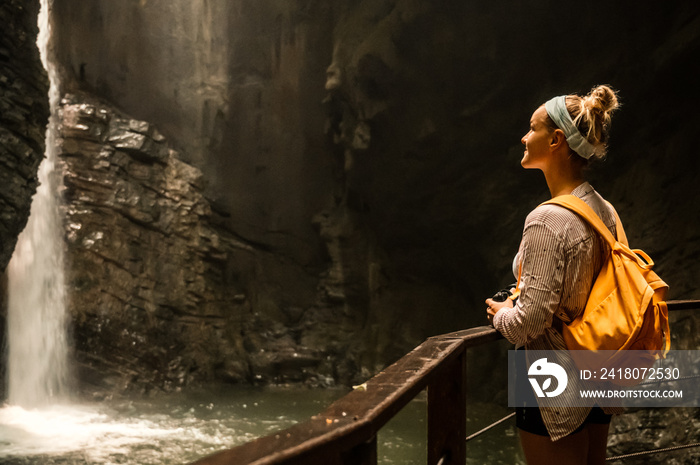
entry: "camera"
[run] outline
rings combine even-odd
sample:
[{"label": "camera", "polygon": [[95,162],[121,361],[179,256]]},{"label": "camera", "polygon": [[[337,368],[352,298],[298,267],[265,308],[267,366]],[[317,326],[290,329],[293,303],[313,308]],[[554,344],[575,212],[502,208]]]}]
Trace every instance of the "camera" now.
[{"label": "camera", "polygon": [[494,295],[490,298],[496,302],[503,302],[507,300],[512,294],[512,290],[516,289],[517,283],[513,284],[505,288],[500,290],[494,294]]}]

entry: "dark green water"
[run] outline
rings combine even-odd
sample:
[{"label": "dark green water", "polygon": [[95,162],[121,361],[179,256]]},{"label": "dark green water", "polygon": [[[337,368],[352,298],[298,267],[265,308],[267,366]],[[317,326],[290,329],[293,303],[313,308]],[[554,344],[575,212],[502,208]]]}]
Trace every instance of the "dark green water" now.
[{"label": "dark green water", "polygon": [[[345,394],[348,390],[314,390],[291,388],[232,388],[215,392],[180,393],[135,400],[114,400],[97,404],[83,404],[32,411],[6,406],[0,409],[0,465],[28,464],[55,465],[99,464],[160,465],[185,464],[212,453],[229,448],[288,427],[321,411],[336,399]],[[426,464],[426,401],[419,396],[382,429],[378,438],[379,463],[384,464]],[[468,443],[468,464],[504,464],[523,463],[519,455],[513,420]],[[468,409],[468,432],[473,432],[508,413],[505,409],[484,405],[470,405]]]}]

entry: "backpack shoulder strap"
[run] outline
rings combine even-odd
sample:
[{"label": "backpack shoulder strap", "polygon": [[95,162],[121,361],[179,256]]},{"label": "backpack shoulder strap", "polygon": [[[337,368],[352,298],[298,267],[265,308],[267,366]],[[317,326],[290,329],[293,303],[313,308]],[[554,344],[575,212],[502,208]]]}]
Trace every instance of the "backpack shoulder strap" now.
[{"label": "backpack shoulder strap", "polygon": [[615,216],[616,222],[616,228],[617,240],[626,246],[629,246],[628,240],[621,221],[619,216],[615,208],[610,203],[606,201],[607,205],[611,208]]},{"label": "backpack shoulder strap", "polygon": [[[568,194],[556,197],[548,201],[542,203],[542,205],[549,204],[559,205],[572,211],[580,216],[590,224],[606,241],[612,249],[617,241],[610,231],[593,209],[585,202],[576,196]],[[625,234],[619,219],[616,213],[618,235],[620,239],[624,238]],[[622,234],[619,233],[622,229]]]}]

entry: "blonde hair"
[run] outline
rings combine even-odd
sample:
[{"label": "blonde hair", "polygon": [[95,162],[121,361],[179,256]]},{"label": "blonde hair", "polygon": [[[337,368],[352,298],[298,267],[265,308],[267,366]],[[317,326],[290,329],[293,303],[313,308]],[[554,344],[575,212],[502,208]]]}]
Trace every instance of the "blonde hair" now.
[{"label": "blonde hair", "polygon": [[[595,148],[593,158],[600,159],[604,158],[606,153],[612,113],[620,106],[616,91],[606,85],[600,85],[595,87],[584,97],[574,94],[566,96],[566,108],[574,124],[582,135]],[[550,119],[551,127],[556,128],[555,124]]]}]

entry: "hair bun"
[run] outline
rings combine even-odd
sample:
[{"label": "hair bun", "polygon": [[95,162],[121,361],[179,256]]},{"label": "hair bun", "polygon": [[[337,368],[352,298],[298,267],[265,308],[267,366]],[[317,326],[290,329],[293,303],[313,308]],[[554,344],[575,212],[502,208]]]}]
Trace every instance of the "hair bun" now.
[{"label": "hair bun", "polygon": [[596,158],[603,158],[607,149],[607,142],[612,113],[620,106],[616,91],[606,85],[600,85],[593,88],[584,98],[574,94],[567,96],[567,109],[572,118],[574,124],[585,138],[594,146]]},{"label": "hair bun", "polygon": [[619,107],[619,102],[615,91],[610,87],[606,85],[600,85],[593,88],[588,95],[582,98],[582,105],[590,111],[603,114],[610,113]]}]

